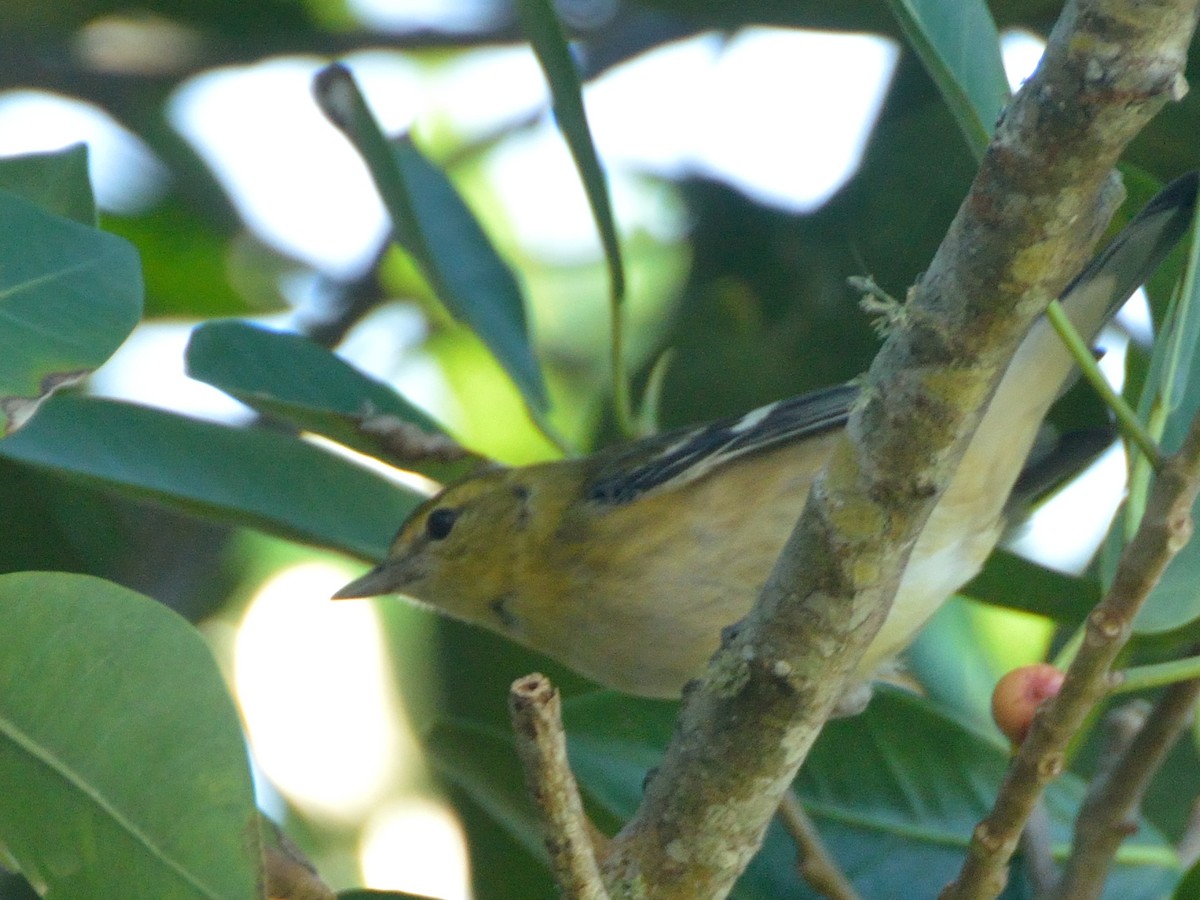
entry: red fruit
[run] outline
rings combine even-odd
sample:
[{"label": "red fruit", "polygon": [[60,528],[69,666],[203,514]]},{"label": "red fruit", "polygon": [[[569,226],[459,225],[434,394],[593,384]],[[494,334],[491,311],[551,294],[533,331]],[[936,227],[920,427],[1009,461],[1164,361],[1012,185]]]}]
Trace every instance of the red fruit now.
[{"label": "red fruit", "polygon": [[1042,663],[1014,669],[1001,678],[994,689],[991,706],[993,718],[1000,730],[1015,744],[1021,743],[1025,738],[1037,709],[1046,699],[1057,695],[1065,677],[1063,673],[1050,664]]}]

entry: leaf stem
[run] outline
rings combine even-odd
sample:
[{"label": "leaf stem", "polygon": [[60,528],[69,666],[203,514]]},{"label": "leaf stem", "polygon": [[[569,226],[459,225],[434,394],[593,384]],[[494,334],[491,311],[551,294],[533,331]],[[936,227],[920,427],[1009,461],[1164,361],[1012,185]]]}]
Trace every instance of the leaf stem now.
[{"label": "leaf stem", "polygon": [[1047,317],[1075,360],[1083,375],[1113,412],[1122,435],[1131,442],[1143,453],[1156,471],[1162,466],[1163,457],[1158,445],[1142,425],[1131,407],[1112,387],[1103,376],[1089,348],[1074,328],[1060,302],[1053,299],[1046,312]]},{"label": "leaf stem", "polygon": [[1185,658],[1159,663],[1132,667],[1121,671],[1119,684],[1113,689],[1112,693],[1119,694],[1141,691],[1173,684],[1183,681],[1200,678],[1200,656],[1190,656]]}]

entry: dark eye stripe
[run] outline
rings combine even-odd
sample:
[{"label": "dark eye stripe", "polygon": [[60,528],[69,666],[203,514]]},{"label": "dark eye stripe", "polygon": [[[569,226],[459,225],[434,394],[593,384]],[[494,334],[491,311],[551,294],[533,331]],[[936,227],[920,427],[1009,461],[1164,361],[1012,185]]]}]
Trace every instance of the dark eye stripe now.
[{"label": "dark eye stripe", "polygon": [[428,537],[433,540],[442,540],[450,534],[459,515],[459,510],[447,507],[442,507],[432,510],[426,520],[425,530]]}]

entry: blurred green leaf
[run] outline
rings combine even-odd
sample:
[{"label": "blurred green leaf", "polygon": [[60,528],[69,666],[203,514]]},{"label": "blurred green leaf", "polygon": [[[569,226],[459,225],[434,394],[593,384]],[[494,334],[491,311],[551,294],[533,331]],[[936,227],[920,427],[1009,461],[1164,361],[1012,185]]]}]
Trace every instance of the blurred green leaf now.
[{"label": "blurred green leaf", "polygon": [[1197,900],[1200,896],[1200,863],[1196,863],[1191,867],[1177,886],[1172,896],[1173,900]]},{"label": "blurred green leaf", "polygon": [[981,638],[978,616],[971,600],[956,596],[943,605],[931,618],[904,653],[905,672],[917,681],[928,693],[929,700],[954,713],[962,720],[982,729],[995,738],[999,733],[991,721],[990,702],[996,682],[1004,670],[998,670],[995,658]]},{"label": "blurred green leaf", "polygon": [[6,434],[23,425],[46,396],[59,386],[76,381],[105,361],[131,332],[141,314],[142,288],[138,255],[125,240],[45,211],[22,197],[0,190],[0,309],[4,319],[0,331],[0,409]]},{"label": "blurred green leaf", "polygon": [[48,211],[87,226],[96,226],[97,212],[89,176],[88,149],[85,144],[74,144],[62,150],[9,157],[0,159],[0,188],[21,196]]},{"label": "blurred green leaf", "polygon": [[358,466],[290,436],[264,430],[224,426],[120,402],[70,395],[53,398],[27,427],[0,442],[0,455],[232,523],[248,525],[285,537],[340,550],[372,560],[382,558],[398,526],[419,500],[414,494]]},{"label": "blurred green leaf", "polygon": [[279,289],[280,279],[302,267],[245,233],[234,233],[208,220],[178,196],[169,196],[152,208],[134,215],[103,215],[103,228],[130,240],[142,254],[146,297],[144,318],[184,317],[189,318],[259,314],[288,309]]},{"label": "blurred green leaf", "polygon": [[[794,787],[839,862],[863,897],[893,897],[896,885],[904,885],[905,896],[935,896],[957,871],[974,826],[986,813],[1009,763],[1005,745],[907,692],[881,687],[864,715],[830,722],[816,743]],[[656,764],[672,732],[675,708],[672,704],[639,700],[605,692],[569,700],[563,705],[574,772],[588,794],[623,819],[631,815],[641,798],[643,779]],[[1150,900],[1168,892],[1178,876],[1173,848],[1145,823],[1124,847],[1107,896]],[[814,896],[797,881],[794,846],[774,825],[766,843],[736,887],[733,897]],[[1084,784],[1071,775],[1053,783],[1045,798],[1056,842],[1066,845]]]},{"label": "blurred green leaf", "polygon": [[[193,332],[186,351],[187,373],[193,377],[217,387],[261,412],[293,422],[301,428],[318,433],[351,448],[443,482],[461,477],[483,460],[465,451],[463,459],[441,461],[435,452],[427,459],[406,459],[396,442],[406,438],[414,454],[425,444],[443,443],[449,453],[456,447],[433,419],[411,404],[388,385],[368,377],[331,352],[298,334],[276,331],[240,321],[219,321],[201,325]],[[400,432],[402,422],[417,428],[418,434]]]},{"label": "blurred green leaf", "polygon": [[1200,339],[1200,232],[1193,235],[1183,282],[1179,289],[1178,300],[1173,318],[1159,339],[1166,349],[1161,381],[1157,386],[1165,410],[1168,415],[1163,434],[1163,445],[1170,452],[1181,445],[1197,409],[1200,408],[1200,390],[1196,383],[1196,352]]},{"label": "blurred green leaf", "polygon": [[260,848],[253,791],[239,717],[211,653],[194,629],[159,603],[97,578],[68,574],[20,573],[0,576],[0,634],[7,635],[0,660],[0,795],[0,844],[38,890],[61,897],[257,898]]},{"label": "blurred green leaf", "polygon": [[[1193,233],[1183,284],[1169,312],[1165,330],[1157,339],[1139,410],[1145,415],[1159,417],[1163,424],[1160,444],[1167,453],[1179,448],[1193,420],[1200,412],[1200,357],[1195,353],[1200,340],[1200,235]],[[1134,621],[1135,632],[1146,634],[1165,632],[1181,627],[1200,617],[1200,594],[1195,587],[1200,576],[1200,543],[1192,539],[1176,555]]]},{"label": "blurred green leaf", "polygon": [[992,553],[981,572],[957,593],[965,596],[1007,608],[1043,615],[1058,621],[1076,624],[1082,621],[1101,598],[1100,583],[1088,578],[1068,575],[1047,568],[1014,553],[998,550]]},{"label": "blurred green leaf", "polygon": [[461,789],[497,823],[507,830],[531,855],[545,864],[547,859],[536,814],[526,790],[524,778],[510,733],[463,719],[444,718],[434,722],[423,740],[431,762],[444,776]]},{"label": "blurred green leaf", "polygon": [[447,177],[417,150],[406,136],[390,142],[368,109],[348,70],[336,64],[319,72],[314,91],[327,116],[347,135],[366,163],[392,219],[396,241],[414,257],[440,300],[454,317],[465,324],[487,345],[535,412],[545,412],[548,406],[546,387],[529,338],[522,294],[516,279]]},{"label": "blurred green leaf", "polygon": [[889,0],[888,5],[899,22],[906,37],[938,87],[973,154],[980,159],[989,141],[996,122],[1009,99],[1009,88],[1000,53],[999,34],[987,5],[983,0],[960,0],[956,2],[941,0]]}]

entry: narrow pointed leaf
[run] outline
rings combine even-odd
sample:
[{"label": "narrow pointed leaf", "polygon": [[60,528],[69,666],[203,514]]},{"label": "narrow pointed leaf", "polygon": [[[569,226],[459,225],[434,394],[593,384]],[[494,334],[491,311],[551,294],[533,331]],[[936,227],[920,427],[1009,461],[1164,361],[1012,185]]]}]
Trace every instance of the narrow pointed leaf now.
[{"label": "narrow pointed leaf", "polygon": [[[1158,337],[1140,408],[1143,413],[1154,408],[1165,417],[1160,443],[1165,452],[1173,452],[1180,446],[1193,420],[1200,412],[1200,354],[1195,353],[1200,341],[1200,242],[1194,232],[1183,283],[1172,307],[1164,333]],[[1173,630],[1200,618],[1200,594],[1195,587],[1200,576],[1200,542],[1191,539],[1176,555],[1135,620],[1135,632],[1158,633]]]},{"label": "narrow pointed leaf", "polygon": [[390,142],[370,112],[349,71],[340,65],[331,65],[318,74],[314,90],[319,103],[330,120],[346,134],[365,161],[391,217],[397,242],[413,256],[432,288],[449,312],[479,337],[510,376],[531,408],[543,413],[548,407],[546,388],[528,334],[522,294],[514,274],[498,254],[480,225],[445,175],[416,149],[406,137]]},{"label": "narrow pointed leaf", "polygon": [[605,253],[614,301],[619,304],[625,293],[624,270],[607,181],[597,154],[583,104],[581,85],[578,72],[551,3],[546,0],[519,0],[518,6],[526,33],[544,72],[551,89],[555,119],[567,143],[580,175]]}]

